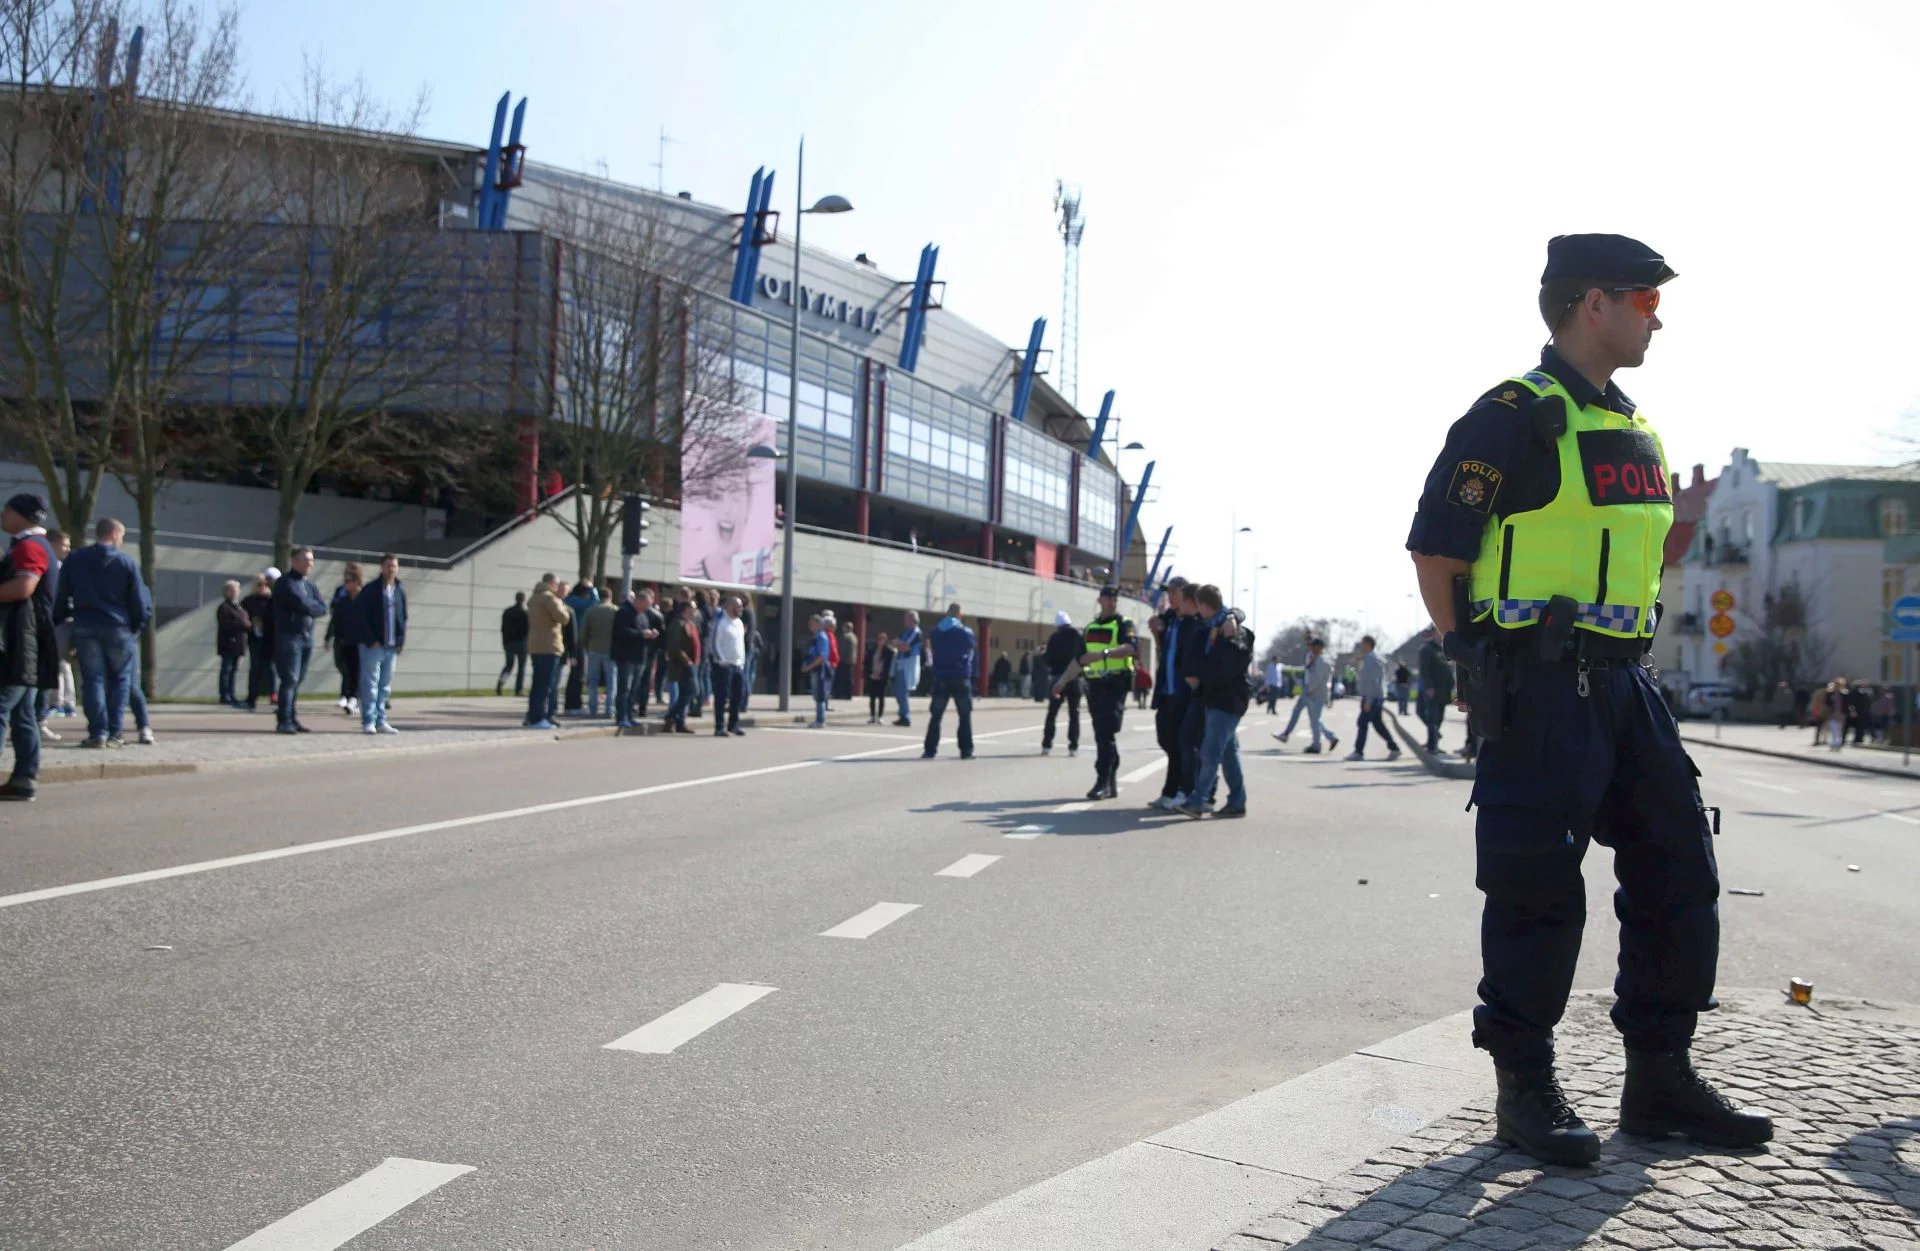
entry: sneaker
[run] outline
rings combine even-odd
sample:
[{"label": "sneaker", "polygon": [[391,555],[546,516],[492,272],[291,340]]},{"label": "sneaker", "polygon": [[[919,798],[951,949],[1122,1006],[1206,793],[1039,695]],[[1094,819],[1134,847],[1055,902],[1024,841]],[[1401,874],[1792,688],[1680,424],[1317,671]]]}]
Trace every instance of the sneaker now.
[{"label": "sneaker", "polygon": [[543,719],[533,723],[529,728],[548,731],[555,730],[559,727],[552,721],[547,719]]},{"label": "sneaker", "polygon": [[1077,746],[1070,746],[1068,752],[1069,757],[1077,757]]},{"label": "sneaker", "polygon": [[729,735],[745,737],[745,730],[738,727],[734,727],[729,730]]},{"label": "sneaker", "polygon": [[1328,738],[1327,747],[1329,751],[1336,749],[1340,741],[1338,737],[1332,734],[1328,734]]},{"label": "sneaker", "polygon": [[1275,732],[1272,736],[1274,739],[1284,744],[1288,741],[1289,735],[1284,732]]},{"label": "sneaker", "polygon": [[302,723],[295,722],[292,727],[296,733],[302,734],[311,732],[309,728]]},{"label": "sneaker", "polygon": [[80,747],[87,749],[104,749],[107,745],[107,739],[101,738],[89,737],[81,742]]},{"label": "sneaker", "polygon": [[1042,746],[1039,753],[1044,756],[1048,756],[1051,754],[1051,750],[1050,746]]},{"label": "sneaker", "polygon": [[1361,761],[1365,759],[1364,754],[1361,750],[1355,749],[1347,754],[1344,759],[1348,761]]},{"label": "sneaker", "polygon": [[140,728],[137,740],[140,745],[155,745],[156,741],[153,729],[149,726]]},{"label": "sneaker", "polygon": [[[296,735],[298,732],[297,728],[291,725],[282,724],[276,726],[275,733],[283,735]],[[112,743],[113,739],[108,741]]]},{"label": "sneaker", "polygon": [[1322,748],[1318,745],[1313,745],[1303,749],[1302,754],[1321,754]]},{"label": "sneaker", "polygon": [[1166,811],[1171,811],[1186,803],[1186,797],[1184,793],[1177,793],[1171,796],[1162,795],[1151,801],[1149,806]]},{"label": "sneaker", "polygon": [[1390,761],[1395,760],[1403,754],[1401,750],[1397,748],[1390,747],[1387,758]]},{"label": "sneaker", "polygon": [[124,748],[127,744],[123,737],[116,735],[109,735],[105,741],[105,745],[110,748]]},{"label": "sneaker", "polygon": [[1193,819],[1198,819],[1206,815],[1206,808],[1189,802],[1170,809],[1175,813]]},{"label": "sneaker", "polygon": [[53,730],[49,722],[41,722],[39,729],[39,736],[43,741],[56,742],[62,741],[62,736]]},{"label": "sneaker", "polygon": [[904,719],[896,719],[891,724],[897,727],[911,728],[911,724],[910,720]]},{"label": "sneaker", "polygon": [[920,759],[927,760],[934,759],[937,753],[934,751],[923,751]]},{"label": "sneaker", "polygon": [[1215,815],[1219,818],[1238,818],[1247,816],[1247,810],[1245,806],[1229,805],[1218,810]]},{"label": "sneaker", "polygon": [[400,732],[388,722],[383,720],[377,724],[376,730],[379,734],[388,735],[398,735]]},{"label": "sneaker", "polygon": [[23,787],[11,781],[0,786],[0,801],[17,802],[33,802],[36,797],[36,790],[32,787]]},{"label": "sneaker", "polygon": [[60,715],[66,718],[71,718],[75,716],[75,708],[70,705],[62,705],[60,709]]},{"label": "sneaker", "polygon": [[378,734],[377,727],[370,725],[363,725],[362,730],[363,735],[373,736]]},{"label": "sneaker", "polygon": [[349,703],[348,697],[342,696],[336,702],[336,706],[344,712],[348,711]]}]

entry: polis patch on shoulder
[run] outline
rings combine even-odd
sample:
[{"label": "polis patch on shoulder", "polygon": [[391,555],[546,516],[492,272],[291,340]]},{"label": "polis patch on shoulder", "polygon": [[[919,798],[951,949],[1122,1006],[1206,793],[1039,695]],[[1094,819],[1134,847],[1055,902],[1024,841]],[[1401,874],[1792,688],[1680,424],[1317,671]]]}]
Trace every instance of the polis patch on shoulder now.
[{"label": "polis patch on shoulder", "polygon": [[1459,463],[1453,476],[1447,496],[1448,502],[1486,513],[1490,512],[1503,478],[1502,472],[1485,462],[1465,460]]}]

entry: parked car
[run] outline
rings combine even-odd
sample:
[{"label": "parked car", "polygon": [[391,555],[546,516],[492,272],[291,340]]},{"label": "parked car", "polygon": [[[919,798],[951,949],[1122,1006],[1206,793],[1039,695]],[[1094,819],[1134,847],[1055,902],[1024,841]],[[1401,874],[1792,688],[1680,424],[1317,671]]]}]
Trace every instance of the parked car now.
[{"label": "parked car", "polygon": [[1726,683],[1694,683],[1687,688],[1682,705],[1685,716],[1708,717],[1729,710],[1735,698],[1732,688]]}]

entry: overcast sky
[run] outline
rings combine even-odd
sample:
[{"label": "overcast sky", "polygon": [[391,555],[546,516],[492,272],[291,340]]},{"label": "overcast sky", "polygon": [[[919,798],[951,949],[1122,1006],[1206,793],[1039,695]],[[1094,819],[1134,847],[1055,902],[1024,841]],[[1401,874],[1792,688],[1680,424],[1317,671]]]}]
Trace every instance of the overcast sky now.
[{"label": "overcast sky", "polygon": [[243,24],[251,92],[263,104],[289,92],[309,51],[398,102],[427,87],[429,136],[483,146],[499,92],[531,96],[525,137],[532,158],[654,186],[660,128],[666,128],[666,189],[732,205],[759,164],[790,172],[795,138],[808,134],[808,192],[845,194],[858,211],[809,224],[808,241],[910,278],[922,243],[939,243],[949,309],[1013,344],[1038,314],[1059,325],[1061,254],[1050,205],[1057,176],[1084,187],[1081,403],[1115,387],[1124,431],[1158,461],[1143,527],[1154,542],[1172,524],[1178,570],[1225,584],[1237,510],[1243,603],[1259,563],[1261,632],[1303,612],[1353,617],[1397,631],[1422,624],[1403,543],[1421,483],[1449,425],[1485,387],[1533,365],[1544,336],[1533,301],[1549,235],[1612,230],[1645,239],[1677,269],[1648,365],[1619,379],[1657,425],[1676,470],[1717,469],[1737,444],[1766,459],[1881,462],[1902,459],[1893,435],[1920,393],[1910,362],[1920,318],[1912,141],[1920,5],[1868,3],[1267,3],[1194,5],[978,0],[944,6],[825,0],[791,4],[334,0],[322,6],[253,0]]}]

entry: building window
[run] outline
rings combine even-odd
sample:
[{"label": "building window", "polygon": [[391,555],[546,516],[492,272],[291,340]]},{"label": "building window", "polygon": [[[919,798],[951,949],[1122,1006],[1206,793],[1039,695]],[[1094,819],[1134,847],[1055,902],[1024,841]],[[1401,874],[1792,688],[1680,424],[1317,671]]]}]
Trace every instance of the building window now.
[{"label": "building window", "polygon": [[1881,499],[1879,508],[1881,533],[1887,536],[1907,534],[1907,513],[1905,500],[1897,498]]},{"label": "building window", "polygon": [[1811,505],[1810,501],[1804,498],[1794,500],[1793,515],[1793,532],[1796,537],[1806,534],[1810,527],[1810,519]]}]

